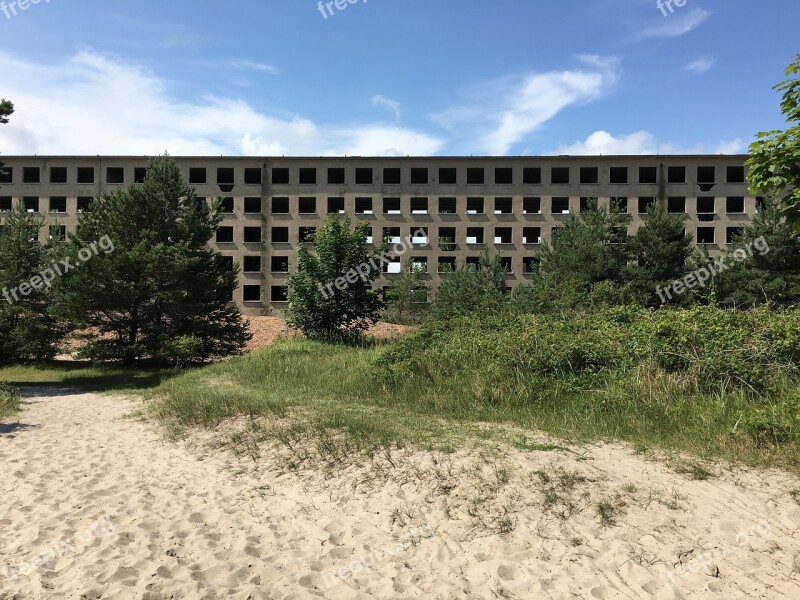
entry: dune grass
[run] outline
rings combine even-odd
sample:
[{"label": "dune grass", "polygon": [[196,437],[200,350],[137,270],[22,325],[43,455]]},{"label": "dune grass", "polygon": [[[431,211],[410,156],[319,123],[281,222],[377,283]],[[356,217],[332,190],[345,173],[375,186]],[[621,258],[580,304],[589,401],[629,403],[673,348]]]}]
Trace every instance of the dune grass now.
[{"label": "dune grass", "polygon": [[88,363],[76,362],[53,361],[49,363],[20,365],[0,367],[0,381],[18,387],[42,387],[55,385],[87,391],[120,393],[138,391],[157,386],[166,379],[176,374],[173,370],[143,370],[114,367],[105,368],[92,366]]},{"label": "dune grass", "polygon": [[[363,451],[380,452],[392,447],[410,445],[443,449],[457,447],[470,438],[502,438],[518,448],[559,450],[558,444],[529,444],[519,429],[540,432],[574,443],[604,440],[629,441],[640,453],[656,449],[708,459],[722,459],[754,465],[773,465],[795,470],[800,464],[800,449],[795,438],[782,443],[760,443],[740,427],[742,416],[753,410],[753,398],[734,389],[710,394],[691,389],[683,379],[643,367],[623,376],[608,376],[601,385],[587,386],[580,377],[541,380],[541,389],[528,389],[518,384],[505,390],[489,390],[485,373],[462,373],[433,380],[411,377],[398,382],[385,377],[378,360],[383,354],[381,349],[340,347],[293,339],[246,356],[170,378],[150,391],[152,415],[178,433],[187,426],[213,427],[232,417],[246,417],[256,442],[271,438],[289,446],[311,443],[322,456]],[[490,424],[514,425],[509,432]],[[796,390],[796,381],[785,383]]]},{"label": "dune grass", "polygon": [[19,390],[14,387],[0,382],[0,423],[4,422],[15,414],[20,410],[21,399]]},{"label": "dune grass", "polygon": [[193,426],[211,429],[224,423],[229,445],[237,452],[256,454],[262,441],[279,442],[301,460],[311,455],[337,463],[349,456],[390,452],[397,447],[412,446],[448,451],[480,440],[502,441],[525,451],[569,451],[569,445],[600,441],[626,441],[641,453],[665,455],[676,471],[698,479],[712,477],[715,471],[697,462],[706,459],[800,470],[800,378],[797,373],[800,339],[797,314],[739,314],[706,308],[652,315],[644,311],[551,318],[533,316],[429,324],[411,336],[384,346],[338,346],[298,339],[280,341],[269,348],[200,368],[181,371],[130,371],[75,364],[0,369],[0,380],[19,385],[60,385],[95,391],[142,391],[149,400],[147,412],[177,437]]}]

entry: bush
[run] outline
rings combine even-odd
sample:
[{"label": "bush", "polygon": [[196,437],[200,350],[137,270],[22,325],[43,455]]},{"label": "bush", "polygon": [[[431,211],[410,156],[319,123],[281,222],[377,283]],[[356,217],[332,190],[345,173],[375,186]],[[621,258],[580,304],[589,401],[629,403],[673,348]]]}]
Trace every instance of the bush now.
[{"label": "bush", "polygon": [[475,314],[488,314],[497,312],[505,307],[509,296],[506,292],[506,271],[497,255],[491,257],[485,249],[477,266],[467,265],[447,275],[437,290],[433,312],[436,318],[443,319],[459,316]]},{"label": "bush", "polygon": [[712,392],[734,389],[753,395],[769,392],[783,377],[796,375],[800,364],[800,315],[793,313],[777,313],[764,309],[747,312],[738,312],[709,307],[652,311],[628,307],[617,307],[558,315],[493,316],[479,318],[464,317],[428,323],[416,334],[400,341],[378,359],[377,363],[389,377],[398,381],[404,378],[421,379],[436,383],[456,374],[483,379],[482,385],[507,385],[516,383],[527,389],[548,379],[568,380],[577,378],[592,385],[650,366],[666,374],[686,378],[697,391]]},{"label": "bush", "polygon": [[378,247],[379,254],[373,253],[367,242],[369,225],[365,222],[360,222],[352,229],[348,218],[330,217],[315,235],[313,252],[302,245],[298,250],[299,269],[289,277],[288,306],[286,310],[287,325],[300,329],[308,338],[326,341],[354,341],[361,337],[362,333],[378,321],[384,303],[372,288],[372,284],[380,275],[386,246]]},{"label": "bush", "polygon": [[21,395],[18,389],[5,383],[0,383],[0,419],[3,419],[12,414],[19,411],[21,403]]}]

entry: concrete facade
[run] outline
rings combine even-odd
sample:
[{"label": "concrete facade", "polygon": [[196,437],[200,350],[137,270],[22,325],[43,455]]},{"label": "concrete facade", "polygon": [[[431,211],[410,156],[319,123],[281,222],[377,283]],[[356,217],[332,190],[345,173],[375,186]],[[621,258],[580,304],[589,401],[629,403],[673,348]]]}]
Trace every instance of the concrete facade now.
[{"label": "concrete facade", "polygon": [[[562,223],[569,211],[579,211],[586,198],[597,197],[601,206],[609,207],[613,199],[624,199],[622,207],[631,217],[629,233],[635,232],[646,220],[645,207],[663,190],[670,211],[687,214],[686,227],[698,243],[705,242],[713,255],[722,251],[737,228],[750,221],[758,206],[746,183],[745,155],[689,156],[345,158],[177,157],[185,176],[201,198],[225,197],[230,211],[225,216],[212,246],[241,265],[240,286],[233,297],[247,315],[271,314],[284,308],[286,273],[297,268],[296,252],[303,232],[320,226],[330,214],[343,214],[370,223],[375,242],[385,235],[402,239],[423,228],[427,228],[400,260],[415,259],[434,289],[449,269],[476,260],[485,247],[500,253],[509,266],[508,287],[528,281],[527,271],[539,247]],[[7,172],[0,184],[0,216],[18,201],[46,217],[40,241],[62,232],[49,230],[52,224],[71,232],[80,218],[81,207],[99,194],[141,181],[146,171],[147,157],[109,157],[1,156]],[[394,275],[386,272],[376,285],[387,286]]]}]

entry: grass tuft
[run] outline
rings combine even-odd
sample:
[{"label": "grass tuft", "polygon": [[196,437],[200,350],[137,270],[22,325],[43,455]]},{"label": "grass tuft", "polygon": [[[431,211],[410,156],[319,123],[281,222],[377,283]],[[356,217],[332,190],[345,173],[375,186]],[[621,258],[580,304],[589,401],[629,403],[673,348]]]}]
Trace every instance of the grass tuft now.
[{"label": "grass tuft", "polygon": [[21,406],[21,396],[19,390],[15,387],[4,383],[0,383],[0,423],[1,423],[19,411]]}]

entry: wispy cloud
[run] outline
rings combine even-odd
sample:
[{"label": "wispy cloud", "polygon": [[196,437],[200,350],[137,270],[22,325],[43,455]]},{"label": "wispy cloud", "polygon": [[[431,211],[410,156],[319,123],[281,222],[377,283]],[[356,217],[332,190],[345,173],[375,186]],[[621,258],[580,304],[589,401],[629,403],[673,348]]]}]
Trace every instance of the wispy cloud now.
[{"label": "wispy cloud", "polygon": [[646,27],[637,35],[641,39],[680,37],[696,29],[712,16],[712,12],[705,9],[695,8],[684,13],[676,12],[663,19],[659,24],[652,27]]},{"label": "wispy cloud", "polygon": [[704,153],[721,154],[736,154],[744,152],[746,148],[744,143],[741,139],[729,140],[723,140],[712,146],[697,144],[693,146],[684,146],[668,142],[659,142],[652,133],[645,131],[640,131],[625,135],[615,136],[607,131],[596,131],[590,135],[583,141],[579,141],[569,145],[563,145],[548,153],[552,155],[573,155],[577,156],[600,155],[644,155],[667,154],[700,154]]},{"label": "wispy cloud", "polygon": [[238,60],[234,60],[229,63],[232,68],[243,70],[252,70],[269,73],[269,74],[276,75],[280,73],[277,68],[271,65],[247,59],[240,59]]},{"label": "wispy cloud", "polygon": [[521,78],[507,78],[503,80],[482,84],[482,88],[492,92],[479,94],[469,102],[434,115],[436,121],[456,136],[465,136],[472,148],[493,155],[507,154],[512,147],[568,107],[597,99],[614,86],[620,77],[620,65],[617,59],[586,55],[578,57],[585,67],[573,70],[530,74]]},{"label": "wispy cloud", "polygon": [[281,74],[279,69],[271,65],[261,62],[249,59],[224,59],[220,60],[211,60],[193,61],[192,64],[198,65],[206,68],[215,69],[232,69],[238,71],[253,71],[275,75]]},{"label": "wispy cloud", "polygon": [[179,100],[173,97],[166,82],[145,69],[86,50],[59,63],[34,62],[18,56],[0,53],[0,61],[3,65],[3,95],[14,99],[18,109],[11,124],[3,126],[0,151],[7,154],[94,154],[153,155],[167,150],[176,155],[424,155],[435,154],[444,146],[441,140],[424,132],[369,123],[361,123],[346,127],[317,123],[301,116],[275,116],[259,112],[241,99],[208,95],[188,100]]},{"label": "wispy cloud", "polygon": [[388,109],[395,115],[395,119],[399,121],[401,114],[401,106],[400,102],[386,98],[385,96],[379,94],[374,96],[371,101],[374,106],[379,106],[384,107]]},{"label": "wispy cloud", "polygon": [[716,65],[716,59],[709,57],[701,57],[684,66],[684,70],[690,71],[699,74],[703,74],[711,70]]},{"label": "wispy cloud", "polygon": [[[434,155],[442,152],[504,154],[516,150],[545,123],[572,106],[593,101],[612,89],[622,72],[616,59],[583,56],[581,66],[572,70],[538,73],[479,84],[485,93],[476,92],[465,102],[440,113],[434,117],[447,133],[437,133],[378,122],[318,123],[302,115],[266,113],[235,97],[205,94],[195,98],[175,98],[170,82],[141,67],[91,51],[83,51],[58,63],[33,61],[25,57],[0,52],[3,74],[3,95],[14,99],[17,109],[11,124],[3,126],[0,152],[7,154],[90,154],[155,155],[167,150],[176,155],[300,155],[323,156],[346,155],[377,156]],[[745,150],[745,144],[739,139],[688,148],[658,140],[646,130],[618,136],[599,130],[583,140],[554,149],[554,154],[598,154],[737,153]],[[382,96],[375,96],[373,103],[399,112],[400,106]]]}]

